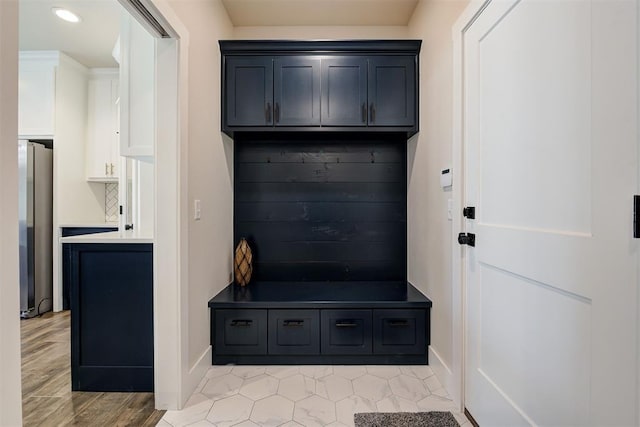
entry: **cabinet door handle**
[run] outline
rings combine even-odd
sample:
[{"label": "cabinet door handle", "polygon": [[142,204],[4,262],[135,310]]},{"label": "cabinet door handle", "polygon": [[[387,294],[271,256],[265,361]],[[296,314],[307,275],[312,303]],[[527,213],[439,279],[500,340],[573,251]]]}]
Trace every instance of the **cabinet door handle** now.
[{"label": "cabinet door handle", "polygon": [[370,105],[370,122],[373,123],[375,122],[375,106],[372,102]]},{"label": "cabinet door handle", "polygon": [[279,103],[276,102],[275,105],[275,122],[278,123],[280,122],[280,108]]},{"label": "cabinet door handle", "polygon": [[108,163],[105,163],[105,176],[109,175],[109,170]]},{"label": "cabinet door handle", "polygon": [[270,124],[271,122],[271,104],[268,102],[265,109],[265,116],[267,124]]},{"label": "cabinet door handle", "polygon": [[366,124],[367,116],[367,110],[366,103],[362,103],[362,122]]},{"label": "cabinet door handle", "polygon": [[110,165],[110,175],[113,176],[114,174],[114,165],[112,162]]},{"label": "cabinet door handle", "polygon": [[338,320],[337,322],[336,320],[335,326],[339,328],[353,328],[358,326],[357,322],[356,322],[352,320]]},{"label": "cabinet door handle", "polygon": [[231,327],[250,327],[253,321],[249,319],[238,319],[236,320],[232,320],[230,324]]},{"label": "cabinet door handle", "polygon": [[304,320],[300,320],[296,319],[297,320],[284,320],[283,322],[283,326],[286,327],[302,327],[304,324]]},{"label": "cabinet door handle", "polygon": [[388,322],[391,327],[405,327],[409,326],[409,324],[408,320],[398,319],[392,319],[394,320],[389,320]]}]

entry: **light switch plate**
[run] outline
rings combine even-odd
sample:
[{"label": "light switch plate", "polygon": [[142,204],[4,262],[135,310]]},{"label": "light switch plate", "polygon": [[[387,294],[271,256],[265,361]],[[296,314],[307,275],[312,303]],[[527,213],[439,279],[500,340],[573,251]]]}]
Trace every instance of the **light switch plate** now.
[{"label": "light switch plate", "polygon": [[201,218],[201,202],[199,199],[195,199],[194,202],[194,220],[200,220]]},{"label": "light switch plate", "polygon": [[441,171],[440,180],[440,184],[443,189],[452,186],[452,175],[451,168],[446,168],[448,169],[444,169]]}]

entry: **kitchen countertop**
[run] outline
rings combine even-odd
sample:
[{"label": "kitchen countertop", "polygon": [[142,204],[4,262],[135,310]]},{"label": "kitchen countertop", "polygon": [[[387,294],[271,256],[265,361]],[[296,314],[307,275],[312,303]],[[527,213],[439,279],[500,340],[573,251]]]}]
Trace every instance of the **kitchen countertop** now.
[{"label": "kitchen countertop", "polygon": [[146,233],[141,233],[136,230],[130,230],[128,231],[117,231],[84,235],[64,237],[60,239],[61,243],[113,243],[117,244],[122,243],[153,243],[154,241],[153,237]]},{"label": "kitchen countertop", "polygon": [[117,227],[120,225],[116,222],[96,222],[94,223],[87,222],[83,223],[63,223],[58,225],[59,228],[108,228]]}]

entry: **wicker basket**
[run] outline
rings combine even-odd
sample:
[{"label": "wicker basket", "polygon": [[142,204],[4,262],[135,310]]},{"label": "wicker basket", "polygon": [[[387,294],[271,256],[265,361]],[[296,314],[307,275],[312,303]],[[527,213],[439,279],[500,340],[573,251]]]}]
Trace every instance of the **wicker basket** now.
[{"label": "wicker basket", "polygon": [[235,250],[234,267],[235,283],[244,287],[249,283],[252,275],[252,252],[250,246],[245,238],[241,238]]}]

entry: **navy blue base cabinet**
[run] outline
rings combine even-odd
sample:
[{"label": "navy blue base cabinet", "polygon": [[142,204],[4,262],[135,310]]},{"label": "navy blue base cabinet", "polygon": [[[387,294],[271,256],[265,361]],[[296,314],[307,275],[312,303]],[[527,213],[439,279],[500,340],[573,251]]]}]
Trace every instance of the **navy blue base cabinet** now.
[{"label": "navy blue base cabinet", "polygon": [[429,313],[432,302],[407,282],[254,282],[244,288],[231,284],[208,302],[211,309],[211,342],[213,349],[212,364],[427,364],[430,335]]},{"label": "navy blue base cabinet", "polygon": [[67,245],[70,253],[71,314],[71,370],[73,391],[153,392],[153,261],[152,244],[111,244],[84,243]]},{"label": "navy blue base cabinet", "polygon": [[[63,271],[62,275],[63,295],[63,310],[67,310],[70,309],[70,252],[67,244],[62,244],[62,267]],[[119,227],[62,227],[61,232],[61,237],[65,237],[81,235],[94,234],[108,232],[117,231]]]}]

